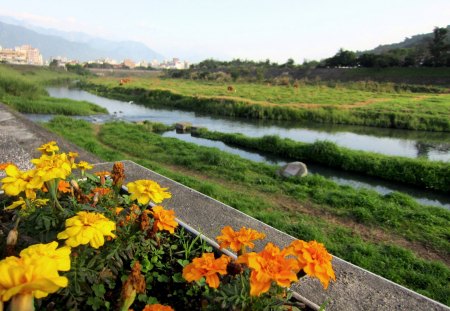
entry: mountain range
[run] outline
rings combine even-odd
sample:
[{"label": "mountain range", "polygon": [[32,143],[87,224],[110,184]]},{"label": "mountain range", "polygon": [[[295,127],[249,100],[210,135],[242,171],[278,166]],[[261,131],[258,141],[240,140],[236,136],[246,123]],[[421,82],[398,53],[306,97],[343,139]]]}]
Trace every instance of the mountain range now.
[{"label": "mountain range", "polygon": [[135,61],[139,61],[144,60],[149,61],[154,59],[163,60],[164,56],[146,46],[145,44],[135,41],[113,41],[94,37],[83,33],[75,32],[65,32],[57,30],[44,28],[32,25],[7,17],[0,17],[0,46],[7,48],[28,44],[39,49],[45,60],[52,57],[61,56],[82,61],[92,60],[104,58],[110,58],[119,61],[126,59],[131,59]]},{"label": "mountain range", "polygon": [[[366,53],[382,54],[391,50],[396,49],[419,48],[427,48],[429,44],[432,40],[434,36],[433,32],[428,33],[415,35],[409,38],[405,38],[402,42],[390,44],[380,45],[374,49],[367,51],[363,52]],[[450,24],[446,28],[450,34]],[[447,41],[450,41],[450,36],[447,34]]]}]

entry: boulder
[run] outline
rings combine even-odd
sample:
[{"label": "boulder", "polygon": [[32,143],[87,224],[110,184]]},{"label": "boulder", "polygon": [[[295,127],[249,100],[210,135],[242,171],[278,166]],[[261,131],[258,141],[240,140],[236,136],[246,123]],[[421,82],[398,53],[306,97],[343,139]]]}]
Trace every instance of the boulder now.
[{"label": "boulder", "polygon": [[190,130],[192,126],[192,123],[188,122],[179,122],[175,124],[175,126],[176,132],[180,132],[182,133],[186,132]]},{"label": "boulder", "polygon": [[292,162],[287,164],[280,168],[279,173],[281,176],[286,177],[291,177],[295,176],[302,177],[306,176],[308,173],[307,167],[304,163],[300,162]]}]

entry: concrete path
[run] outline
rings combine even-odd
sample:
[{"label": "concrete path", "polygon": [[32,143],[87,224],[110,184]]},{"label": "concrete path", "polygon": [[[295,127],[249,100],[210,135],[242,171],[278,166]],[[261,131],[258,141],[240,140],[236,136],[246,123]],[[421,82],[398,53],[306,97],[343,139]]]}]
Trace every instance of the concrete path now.
[{"label": "concrete path", "polygon": [[[70,143],[56,135],[46,130],[40,126],[28,120],[24,116],[5,105],[0,102],[0,163],[11,162],[15,163],[18,167],[24,170],[32,167],[31,159],[40,156],[40,152],[36,150],[39,146],[52,140],[56,141],[62,150],[69,151],[78,152],[82,159],[91,163],[96,163],[100,162],[98,158],[93,155]],[[4,176],[4,172],[0,171],[0,177]]]}]

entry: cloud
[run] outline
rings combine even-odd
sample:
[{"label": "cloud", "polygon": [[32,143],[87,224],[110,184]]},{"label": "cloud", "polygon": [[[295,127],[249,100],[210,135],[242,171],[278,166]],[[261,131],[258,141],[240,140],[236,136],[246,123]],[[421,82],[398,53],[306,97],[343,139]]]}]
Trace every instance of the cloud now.
[{"label": "cloud", "polygon": [[50,28],[59,30],[64,31],[70,31],[85,32],[92,35],[107,37],[113,37],[114,34],[107,31],[104,27],[94,26],[80,20],[72,16],[63,19],[47,16],[39,15],[27,12],[19,12],[8,9],[0,6],[0,11],[2,16],[6,16],[11,17],[34,26],[37,26],[45,28]]}]

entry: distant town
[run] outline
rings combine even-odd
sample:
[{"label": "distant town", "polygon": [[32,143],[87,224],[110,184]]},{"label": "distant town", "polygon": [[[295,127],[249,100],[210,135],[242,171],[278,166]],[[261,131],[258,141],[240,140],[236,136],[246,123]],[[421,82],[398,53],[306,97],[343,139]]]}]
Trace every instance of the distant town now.
[{"label": "distant town", "polygon": [[88,67],[114,69],[122,69],[126,68],[133,69],[139,68],[146,69],[188,69],[190,65],[187,61],[180,60],[179,58],[172,58],[172,60],[165,60],[161,62],[155,59],[150,61],[143,60],[139,62],[136,62],[131,59],[125,59],[121,61],[109,58],[104,58],[82,62],[75,59],[70,59],[64,56],[55,56],[45,60],[39,50],[29,45],[23,45],[12,48],[5,48],[0,45],[0,62],[12,64],[16,64],[42,66],[47,66],[64,67],[67,65],[82,65]]}]

